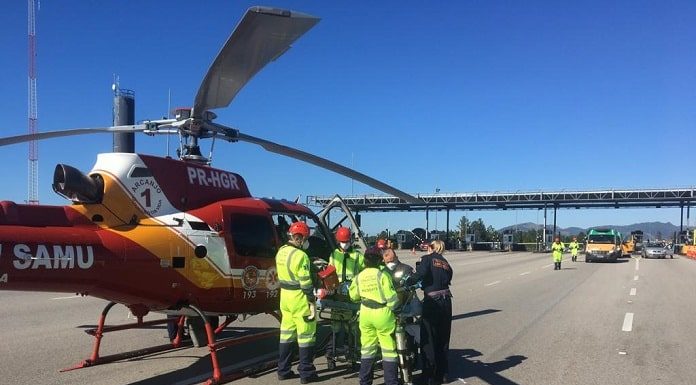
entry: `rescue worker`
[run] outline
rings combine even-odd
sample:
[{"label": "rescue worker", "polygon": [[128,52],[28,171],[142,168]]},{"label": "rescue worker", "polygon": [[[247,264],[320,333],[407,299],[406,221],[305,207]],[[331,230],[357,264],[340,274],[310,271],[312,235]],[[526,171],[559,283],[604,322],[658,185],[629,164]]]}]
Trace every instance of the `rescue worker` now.
[{"label": "rescue worker", "polygon": [[305,222],[300,221],[292,223],[288,231],[289,241],[279,249],[276,255],[276,268],[280,285],[280,308],[282,317],[280,328],[278,374],[279,381],[299,377],[291,369],[293,345],[297,342],[299,349],[299,362],[298,366],[299,376],[302,384],[318,381],[315,365],[313,365],[316,328],[316,299],[313,292],[312,280],[310,276],[310,259],[303,249],[309,235],[309,228]]},{"label": "rescue worker", "polygon": [[[353,248],[351,230],[346,227],[339,227],[334,235],[339,246],[332,253],[329,260],[329,264],[335,266],[339,284],[339,294],[348,297],[348,288],[351,282],[364,267],[364,255],[357,250]],[[327,368],[332,371],[336,368],[336,346],[342,346],[347,333],[348,335],[356,336],[358,331],[356,325],[349,322],[353,317],[353,312],[342,309],[331,309],[331,316],[332,320],[331,325],[333,335],[326,348]]]},{"label": "rescue worker", "polygon": [[561,264],[563,256],[563,253],[565,246],[560,240],[560,236],[556,236],[554,242],[551,247],[554,263],[554,270],[561,270]]},{"label": "rescue worker", "polygon": [[453,274],[453,270],[448,262],[442,255],[445,250],[445,246],[443,240],[434,240],[428,246],[428,254],[422,257],[416,268],[416,273],[406,281],[410,285],[421,281],[424,294],[421,321],[421,348],[424,356],[422,376],[427,380],[428,385],[439,385],[446,381],[445,377],[448,372],[448,355],[451,330],[452,310],[451,293],[449,288]]},{"label": "rescue worker", "polygon": [[364,256],[365,268],[352,282],[349,291],[351,300],[361,303],[359,325],[361,336],[361,360],[359,376],[359,385],[371,385],[373,381],[373,367],[376,360],[378,346],[381,351],[384,382],[385,385],[398,385],[397,355],[394,334],[396,326],[396,320],[394,312],[398,305],[398,300],[390,275],[379,268],[382,258],[381,251],[375,247],[367,249]]},{"label": "rescue worker", "polygon": [[381,238],[378,238],[375,244],[375,247],[379,249],[382,254],[383,258],[382,262],[380,264],[380,269],[385,269],[386,265],[384,259],[384,254],[389,249],[387,241]]},{"label": "rescue worker", "polygon": [[395,285],[398,286],[402,279],[410,277],[414,271],[412,267],[400,261],[394,250],[387,246],[382,251],[383,262],[386,267],[391,273],[393,277]]},{"label": "rescue worker", "polygon": [[407,264],[401,262],[395,252],[388,246],[382,250],[382,257],[384,265],[392,277],[394,287],[397,291],[399,301],[402,306],[406,305],[409,295],[408,291],[398,290],[406,285],[406,280],[414,274],[414,269]]},{"label": "rescue worker", "polygon": [[340,246],[332,252],[329,260],[329,264],[333,265],[336,269],[338,277],[340,283],[352,281],[355,276],[364,268],[364,256],[357,250],[353,246],[351,238],[351,232],[349,228],[343,227],[339,227],[335,234],[336,240]]},{"label": "rescue worker", "polygon": [[577,237],[573,237],[573,241],[569,244],[569,248],[571,252],[572,260],[574,262],[576,262],[579,248],[580,247],[578,242],[577,241]]}]

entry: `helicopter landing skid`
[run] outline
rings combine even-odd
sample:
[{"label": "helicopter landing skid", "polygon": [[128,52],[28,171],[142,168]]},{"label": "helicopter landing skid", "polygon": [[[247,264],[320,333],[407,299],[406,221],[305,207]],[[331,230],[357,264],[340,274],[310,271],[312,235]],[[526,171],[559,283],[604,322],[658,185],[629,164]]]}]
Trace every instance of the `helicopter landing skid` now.
[{"label": "helicopter landing skid", "polygon": [[[106,315],[116,303],[111,301],[101,313],[97,328],[85,331],[95,337],[94,348],[91,357],[75,365],[59,371],[64,372],[113,362],[121,360],[138,357],[183,347],[190,347],[191,344],[182,345],[182,337],[186,316],[180,316],[177,322],[178,327],[177,336],[171,343],[100,357],[99,352],[102,337],[104,333],[123,330],[138,328],[167,323],[167,320],[142,321],[142,317],[138,316],[138,322],[130,324],[111,326],[105,326]],[[244,336],[216,341],[215,334],[219,332],[237,317],[230,317],[215,330],[201,310],[193,305],[183,306],[198,314],[205,322],[205,328],[213,371],[212,376],[203,383],[207,385],[215,385],[235,380],[270,368],[277,365],[277,360],[263,362],[223,375],[218,361],[217,350],[279,335],[279,329],[275,329]]]},{"label": "helicopter landing skid", "polygon": [[86,333],[94,336],[95,338],[93,351],[91,357],[71,367],[61,369],[60,372],[64,372],[112,362],[124,359],[138,357],[150,354],[178,348],[181,346],[181,338],[184,321],[184,317],[180,317],[178,323],[179,331],[175,340],[168,344],[159,345],[127,352],[119,353],[107,356],[101,357],[99,353],[101,343],[104,333],[137,328],[141,328],[161,324],[165,324],[169,320],[162,320],[142,321],[142,317],[138,317],[136,323],[112,326],[105,326],[106,315],[116,303],[111,301],[103,310],[96,329],[86,330]]}]

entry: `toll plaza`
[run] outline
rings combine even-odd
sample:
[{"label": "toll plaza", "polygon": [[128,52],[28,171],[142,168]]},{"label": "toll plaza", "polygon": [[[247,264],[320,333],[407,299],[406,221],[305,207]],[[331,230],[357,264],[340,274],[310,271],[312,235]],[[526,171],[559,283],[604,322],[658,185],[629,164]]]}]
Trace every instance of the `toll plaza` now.
[{"label": "toll plaza", "polygon": [[[375,194],[347,196],[341,198],[353,213],[370,212],[400,212],[423,211],[426,215],[426,224],[429,224],[429,212],[446,211],[446,232],[450,231],[450,211],[499,210],[517,210],[521,209],[544,210],[544,232],[543,239],[547,240],[547,211],[553,211],[552,235],[556,233],[557,209],[638,208],[672,208],[677,207],[681,208],[680,234],[684,229],[685,208],[687,223],[690,215],[690,208],[696,201],[696,188],[667,188],[665,189],[624,189],[572,191],[490,192],[448,193],[439,192],[423,194],[414,194],[419,200],[416,204],[394,196]],[[307,196],[307,205],[324,207],[331,202],[334,196]]]}]

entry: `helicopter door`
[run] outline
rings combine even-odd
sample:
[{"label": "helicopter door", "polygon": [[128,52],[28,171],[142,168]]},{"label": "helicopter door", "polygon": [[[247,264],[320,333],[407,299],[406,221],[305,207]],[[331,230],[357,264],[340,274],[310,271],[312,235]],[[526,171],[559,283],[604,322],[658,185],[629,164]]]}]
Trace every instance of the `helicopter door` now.
[{"label": "helicopter door", "polygon": [[278,287],[277,276],[275,272],[275,255],[278,247],[274,225],[267,211],[248,207],[243,208],[239,207],[231,208],[227,207],[223,211],[225,217],[229,259],[232,271],[236,273],[233,282],[233,298],[254,305],[264,306],[269,299],[278,298]]},{"label": "helicopter door", "polygon": [[[357,244],[362,251],[366,250],[366,244],[362,236],[362,232],[352,213],[339,195],[336,195],[326,207],[321,211],[317,215],[321,221],[325,224],[328,229],[333,233],[341,226],[351,228],[354,241],[354,244]],[[331,214],[336,215],[341,219],[334,224],[329,222]]]}]

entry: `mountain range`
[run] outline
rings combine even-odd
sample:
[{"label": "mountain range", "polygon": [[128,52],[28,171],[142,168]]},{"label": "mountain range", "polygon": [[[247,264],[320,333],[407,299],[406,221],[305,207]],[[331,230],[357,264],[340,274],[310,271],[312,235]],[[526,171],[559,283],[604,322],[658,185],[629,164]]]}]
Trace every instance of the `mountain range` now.
[{"label": "mountain range", "polygon": [[[671,239],[675,233],[679,231],[680,227],[669,222],[643,222],[629,225],[608,225],[594,226],[591,228],[610,228],[615,229],[625,235],[630,234],[630,231],[643,230],[645,239],[654,239],[658,238],[665,239]],[[517,230],[521,231],[538,230],[543,229],[543,225],[539,225],[531,222],[521,223],[522,224],[512,225],[497,230],[501,232],[508,230]],[[590,229],[577,227],[569,227],[567,228],[557,228],[557,231],[564,235],[576,235],[581,232],[585,233]],[[547,229],[551,231],[553,227],[547,225]]]}]

